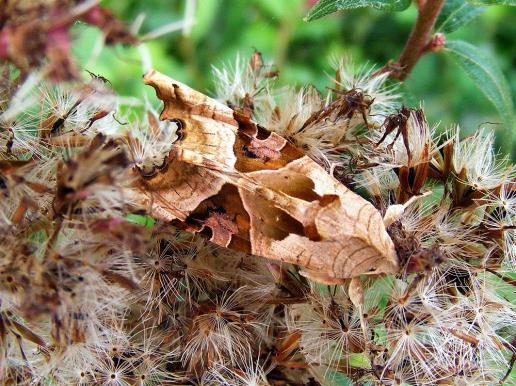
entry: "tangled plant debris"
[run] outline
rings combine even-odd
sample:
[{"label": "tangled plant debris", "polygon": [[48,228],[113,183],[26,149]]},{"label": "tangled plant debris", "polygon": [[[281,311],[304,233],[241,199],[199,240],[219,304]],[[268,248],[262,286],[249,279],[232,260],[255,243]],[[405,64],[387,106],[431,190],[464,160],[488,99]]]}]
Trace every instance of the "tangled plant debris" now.
[{"label": "tangled plant debris", "polygon": [[[312,88],[274,89],[275,72],[255,53],[249,62],[238,59],[234,67],[215,70],[217,98],[236,111],[286,139],[324,167],[327,172],[372,203],[382,215],[399,262],[398,274],[360,276],[327,286],[301,275],[299,266],[225,249],[158,219],[130,193],[139,180],[160,175],[177,139],[183,136],[181,121],[160,121],[158,111],[147,102],[141,119],[119,118],[120,99],[102,77],[83,80],[66,52],[64,61],[57,61],[43,44],[41,49],[49,55],[43,67],[9,44],[25,36],[12,14],[0,32],[10,63],[1,64],[0,111],[0,239],[0,378],[4,384],[95,385],[294,385],[341,384],[343,375],[360,385],[434,384],[445,385],[489,385],[507,380],[515,359],[515,312],[512,300],[516,262],[516,186],[513,166],[493,153],[493,134],[483,129],[463,139],[458,127],[440,131],[426,121],[423,111],[400,105],[396,90],[385,83],[390,72],[354,68],[346,61],[336,61],[334,82],[325,96]],[[112,17],[104,11],[84,11],[72,5],[61,27],[43,20],[37,24],[52,37],[76,17],[99,20]],[[235,219],[223,211],[214,211],[210,220],[230,231]],[[117,21],[105,37],[129,36]],[[54,82],[74,74],[72,83]],[[256,148],[246,150],[262,157]]]}]

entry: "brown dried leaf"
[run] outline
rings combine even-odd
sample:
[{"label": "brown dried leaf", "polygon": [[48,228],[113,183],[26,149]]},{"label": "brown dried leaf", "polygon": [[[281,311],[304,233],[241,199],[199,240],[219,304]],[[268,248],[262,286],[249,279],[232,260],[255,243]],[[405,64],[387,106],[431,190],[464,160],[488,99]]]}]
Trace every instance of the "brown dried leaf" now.
[{"label": "brown dried leaf", "polygon": [[278,362],[282,362],[288,359],[292,354],[299,346],[299,342],[302,336],[302,332],[297,330],[284,337],[279,345],[276,350],[276,355],[273,357],[273,361]]}]

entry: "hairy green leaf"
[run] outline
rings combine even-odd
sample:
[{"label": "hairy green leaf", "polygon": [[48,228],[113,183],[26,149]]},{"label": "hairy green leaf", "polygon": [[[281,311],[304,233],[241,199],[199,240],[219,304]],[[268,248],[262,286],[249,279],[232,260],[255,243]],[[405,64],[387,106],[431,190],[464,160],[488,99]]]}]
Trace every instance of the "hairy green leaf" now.
[{"label": "hairy green leaf", "polygon": [[392,11],[402,11],[409,7],[411,3],[411,0],[320,0],[310,11],[308,15],[305,18],[306,21],[311,21],[338,11],[352,9],[371,7],[379,10]]},{"label": "hairy green leaf", "polygon": [[494,58],[476,47],[464,41],[448,41],[445,46],[445,50],[468,75],[482,92],[492,103],[498,111],[504,121],[509,140],[503,144],[503,148],[508,154],[511,150],[512,143],[511,143],[513,120],[513,103],[508,83]]},{"label": "hairy green leaf", "polygon": [[516,0],[468,0],[469,3],[479,5],[503,5],[516,6]]},{"label": "hairy green leaf", "polygon": [[470,4],[465,0],[446,0],[446,1],[436,23],[436,30],[448,33],[453,32],[463,25],[469,22],[487,8]]}]

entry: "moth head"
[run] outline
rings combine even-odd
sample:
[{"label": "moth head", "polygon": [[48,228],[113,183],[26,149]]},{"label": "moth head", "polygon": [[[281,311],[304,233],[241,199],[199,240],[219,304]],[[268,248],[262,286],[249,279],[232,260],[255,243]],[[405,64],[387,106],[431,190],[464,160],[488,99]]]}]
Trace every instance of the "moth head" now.
[{"label": "moth head", "polygon": [[136,162],[135,165],[136,168],[142,176],[147,178],[152,177],[157,174],[157,172],[165,168],[167,163],[167,159],[166,155],[157,155],[157,154],[146,160],[140,162]]}]

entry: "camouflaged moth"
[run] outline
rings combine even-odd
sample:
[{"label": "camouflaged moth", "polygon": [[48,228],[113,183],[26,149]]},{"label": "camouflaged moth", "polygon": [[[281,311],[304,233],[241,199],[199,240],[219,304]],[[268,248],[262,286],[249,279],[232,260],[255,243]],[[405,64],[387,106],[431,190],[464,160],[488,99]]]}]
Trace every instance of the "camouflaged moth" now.
[{"label": "camouflaged moth", "polygon": [[386,230],[381,214],[372,204],[350,190],[330,175],[314,161],[279,135],[269,132],[252,121],[249,115],[233,109],[156,71],[151,71],[144,76],[144,82],[155,88],[158,97],[165,104],[160,118],[177,124],[178,133],[170,151],[152,173],[141,174],[130,195],[157,218],[177,224],[191,231],[207,234],[211,241],[221,246],[284,262],[292,263],[302,267],[304,275],[322,283],[338,283],[362,274],[389,274],[398,272],[398,261],[394,245]]}]

